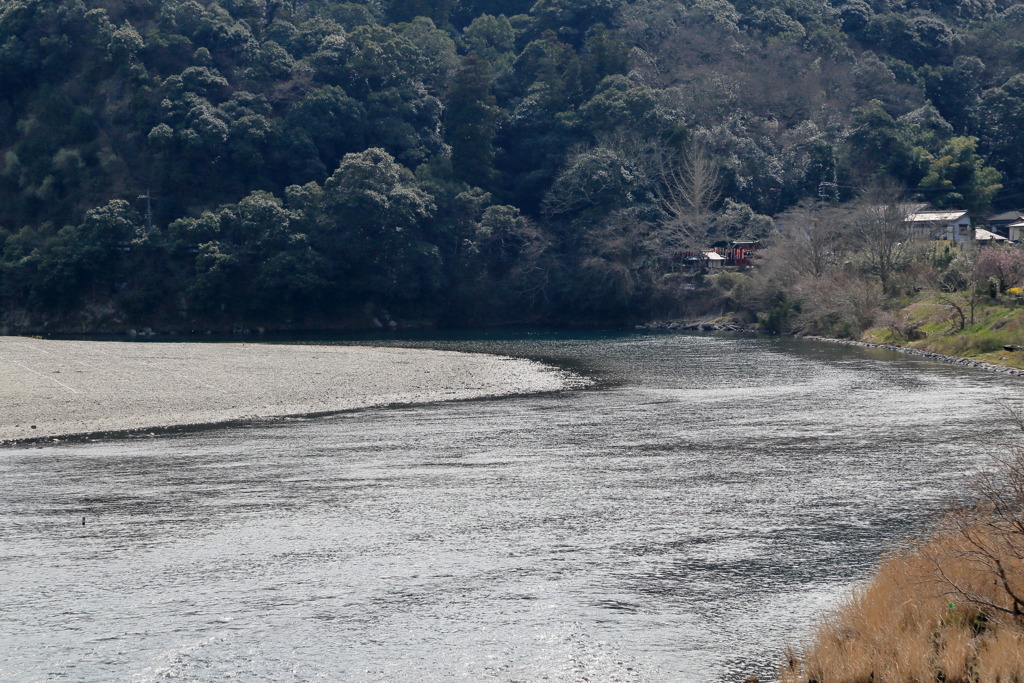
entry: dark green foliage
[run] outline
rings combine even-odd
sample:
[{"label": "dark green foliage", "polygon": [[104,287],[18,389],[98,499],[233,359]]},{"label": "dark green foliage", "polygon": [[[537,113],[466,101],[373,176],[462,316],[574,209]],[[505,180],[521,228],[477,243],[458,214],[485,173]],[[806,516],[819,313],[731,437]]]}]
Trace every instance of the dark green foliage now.
[{"label": "dark green foliage", "polygon": [[929,14],[917,14],[901,12],[878,15],[870,20],[864,30],[865,40],[878,45],[892,55],[916,66],[920,66],[930,62],[944,62],[956,44],[956,37],[948,25],[940,18]]},{"label": "dark green foliage", "polygon": [[565,220],[581,219],[592,220],[619,208],[624,208],[639,200],[641,185],[646,179],[639,176],[628,160],[610,149],[598,148],[580,154],[574,157],[556,179],[545,201],[545,212],[553,217]]},{"label": "dark green foliage", "polygon": [[989,212],[993,198],[1002,187],[1000,183],[1001,175],[994,168],[986,166],[980,156],[976,154],[976,137],[959,137],[950,139],[935,156],[925,155],[929,165],[928,172],[919,185],[920,192],[939,208],[950,208],[965,207],[976,215],[984,215]]},{"label": "dark green foliage", "polygon": [[[846,201],[868,182],[895,181],[941,207],[1012,208],[1024,194],[1024,80],[1021,6],[992,0],[833,0],[829,4],[806,0],[442,0],[147,0],[138,2],[9,0],[0,4],[0,310],[66,321],[100,308],[121,322],[324,325],[379,306],[450,323],[522,320],[625,319],[646,314],[680,296],[678,260],[663,251],[669,224],[657,197],[671,160],[697,147],[710,159],[717,185],[702,235],[765,236],[767,218],[806,199]],[[780,326],[791,313],[785,300],[770,305]]]},{"label": "dark green foliage", "polygon": [[851,134],[848,140],[850,161],[857,176],[867,178],[882,172],[904,180],[913,172],[912,148],[900,137],[898,123],[885,109],[881,102],[873,100],[855,113]]},{"label": "dark green foliage", "polygon": [[1024,188],[1024,155],[1021,150],[1024,149],[1024,73],[1019,73],[1012,76],[1002,83],[983,92],[980,104],[980,118],[985,119],[986,125],[981,131],[982,150],[990,153],[996,168],[1003,171],[1007,188],[1019,197]]},{"label": "dark green foliage", "polygon": [[458,180],[485,186],[489,184],[493,171],[494,148],[492,144],[499,112],[495,98],[491,91],[491,74],[486,61],[475,53],[471,53],[464,60],[446,96],[447,112],[445,126],[452,151],[452,171]]},{"label": "dark green foliage", "polygon": [[286,137],[291,140],[304,139],[316,150],[317,160],[324,169],[335,168],[342,157],[346,153],[364,149],[367,125],[365,108],[358,101],[348,97],[340,87],[327,86],[311,92],[290,109],[284,122]]}]

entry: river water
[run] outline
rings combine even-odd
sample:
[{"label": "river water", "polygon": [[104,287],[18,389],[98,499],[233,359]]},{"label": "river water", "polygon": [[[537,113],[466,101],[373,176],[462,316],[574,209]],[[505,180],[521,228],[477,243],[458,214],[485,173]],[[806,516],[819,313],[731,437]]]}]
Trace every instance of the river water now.
[{"label": "river water", "polygon": [[592,388],[546,395],[386,409],[177,434],[0,450],[0,680],[131,680],[526,681],[737,681],[752,673],[770,675],[784,645],[804,639],[816,614],[837,600],[901,539],[919,532],[965,491],[966,478],[1010,432],[1000,402],[1020,401],[1021,380],[884,352],[790,340],[673,335],[571,336],[520,335],[421,344],[541,358],[576,370],[597,380]]}]

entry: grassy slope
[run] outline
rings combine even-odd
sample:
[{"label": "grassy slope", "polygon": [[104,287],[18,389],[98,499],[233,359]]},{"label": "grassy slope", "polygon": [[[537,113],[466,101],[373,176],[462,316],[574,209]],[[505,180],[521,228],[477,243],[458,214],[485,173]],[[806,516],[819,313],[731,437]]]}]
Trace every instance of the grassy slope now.
[{"label": "grassy slope", "polygon": [[931,352],[1024,369],[1024,351],[1004,351],[1004,345],[1024,345],[1024,300],[1006,299],[994,302],[988,301],[977,304],[974,315],[974,324],[970,324],[969,309],[963,308],[968,321],[963,330],[959,329],[958,317],[953,307],[930,294],[910,303],[896,314],[899,328],[913,327],[925,335],[923,339],[913,340],[895,332],[892,326],[871,328],[862,336],[862,341],[911,347]]}]

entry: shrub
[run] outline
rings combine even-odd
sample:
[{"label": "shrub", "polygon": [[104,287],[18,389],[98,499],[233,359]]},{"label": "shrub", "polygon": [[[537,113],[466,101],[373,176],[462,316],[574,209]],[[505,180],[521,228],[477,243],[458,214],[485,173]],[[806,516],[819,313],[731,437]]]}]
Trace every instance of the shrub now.
[{"label": "shrub", "polygon": [[1024,450],[1018,449],[998,460],[998,468],[980,480],[978,504],[949,514],[931,537],[898,551],[883,561],[873,578],[824,619],[814,633],[811,645],[799,655],[790,649],[780,673],[781,683],[845,683],[943,681],[948,683],[1024,681]]}]

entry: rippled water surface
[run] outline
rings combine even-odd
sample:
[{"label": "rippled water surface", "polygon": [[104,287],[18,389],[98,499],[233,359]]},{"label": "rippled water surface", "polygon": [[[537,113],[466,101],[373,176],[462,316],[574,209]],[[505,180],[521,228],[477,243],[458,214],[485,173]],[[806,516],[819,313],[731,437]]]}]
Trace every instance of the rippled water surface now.
[{"label": "rippled water surface", "polygon": [[572,367],[599,380],[594,388],[549,395],[393,409],[156,437],[0,450],[0,679],[184,680],[515,681],[736,681],[751,673],[769,674],[783,644],[804,638],[812,617],[834,601],[902,537],[919,532],[965,488],[965,478],[1009,432],[999,402],[1020,399],[1021,380],[881,352],[786,340],[685,336],[525,337],[434,342],[425,345],[538,357]]}]

